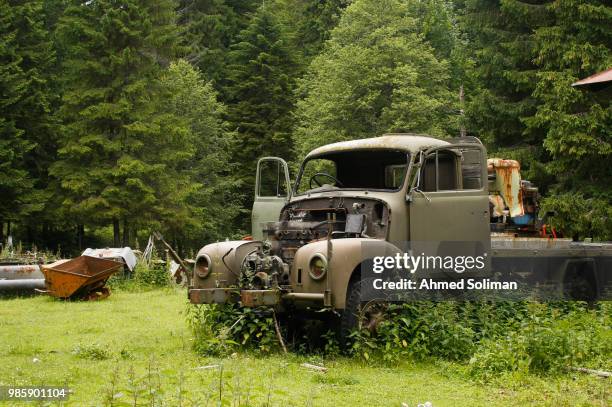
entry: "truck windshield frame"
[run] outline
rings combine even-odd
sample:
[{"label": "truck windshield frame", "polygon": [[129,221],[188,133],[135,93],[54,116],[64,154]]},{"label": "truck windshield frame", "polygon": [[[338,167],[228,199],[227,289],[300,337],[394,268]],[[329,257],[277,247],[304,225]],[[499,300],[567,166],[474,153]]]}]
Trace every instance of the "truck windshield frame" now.
[{"label": "truck windshield frame", "polygon": [[[410,165],[411,155],[409,151],[394,149],[352,149],[354,150],[328,152],[306,158],[301,165],[295,182],[293,186],[293,196],[299,196],[322,192],[337,191],[362,191],[395,192],[401,191],[407,182],[407,175]],[[350,169],[361,166],[362,170],[367,170],[364,162],[371,164],[369,170],[374,169],[378,163],[378,177],[385,177],[384,171],[389,168],[397,169],[398,166],[404,166],[403,170],[401,174],[401,180],[398,187],[394,188],[385,188],[366,186],[360,186],[350,185],[345,187],[341,187],[336,185],[329,185],[329,188],[317,187],[311,189],[309,185],[310,177],[305,174],[308,163],[314,160],[328,160],[334,162],[337,168],[341,168],[341,172],[345,173]],[[342,182],[343,178],[339,176],[339,181]],[[352,177],[350,181],[355,181]]]}]

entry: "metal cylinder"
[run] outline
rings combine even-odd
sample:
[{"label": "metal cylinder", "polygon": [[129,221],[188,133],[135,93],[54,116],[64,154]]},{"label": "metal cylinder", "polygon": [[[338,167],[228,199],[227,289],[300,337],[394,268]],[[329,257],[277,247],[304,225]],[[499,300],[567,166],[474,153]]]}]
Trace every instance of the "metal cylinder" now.
[{"label": "metal cylinder", "polygon": [[44,279],[44,276],[41,271],[39,265],[0,265],[0,280],[13,280],[36,279]]},{"label": "metal cylinder", "polygon": [[28,291],[38,289],[45,289],[45,279],[21,279],[19,280],[0,280],[0,291]]}]

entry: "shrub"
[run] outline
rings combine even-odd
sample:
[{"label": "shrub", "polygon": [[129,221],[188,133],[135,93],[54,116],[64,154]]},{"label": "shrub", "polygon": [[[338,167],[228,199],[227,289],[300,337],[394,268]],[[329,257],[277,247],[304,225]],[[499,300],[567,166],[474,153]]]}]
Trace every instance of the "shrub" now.
[{"label": "shrub", "polygon": [[[367,360],[394,363],[407,359],[418,360],[436,358],[453,361],[468,362],[467,369],[471,377],[486,381],[508,374],[518,375],[529,374],[545,375],[560,372],[571,366],[590,367],[608,369],[612,352],[612,304],[604,303],[596,310],[587,309],[584,303],[566,302],[544,304],[528,302],[422,302],[389,305],[386,319],[378,325],[376,331],[356,331],[351,334],[352,342],[349,353]],[[188,319],[195,335],[195,350],[204,355],[226,355],[242,348],[268,352],[279,349],[271,312],[267,309],[241,308],[237,305],[202,305],[188,308]],[[292,344],[295,351],[308,354],[314,352],[333,357],[339,353],[338,343],[332,330],[322,330],[315,339],[322,339],[320,347],[313,346],[314,339],[307,335],[295,336]],[[305,325],[306,332],[315,332]]]},{"label": "shrub", "polygon": [[470,325],[465,323],[464,317],[460,312],[461,307],[451,302],[438,303],[424,302],[390,305],[387,320],[380,324],[374,335],[369,332],[358,332],[353,335],[355,339],[352,350],[368,359],[371,354],[378,354],[386,361],[395,361],[409,357],[415,359],[421,359],[432,356],[440,357],[452,360],[460,360],[467,359],[473,352],[475,333]]},{"label": "shrub", "polygon": [[542,375],[562,371],[568,367],[589,364],[601,365],[609,362],[609,356],[612,352],[612,341],[611,318],[609,304],[604,304],[600,310],[587,310],[567,302],[559,307],[554,304],[549,305],[533,304],[530,313],[522,322],[519,328],[503,336],[488,338],[481,343],[470,362],[470,375],[480,379],[489,380],[499,373],[506,372],[528,372]]},{"label": "shrub", "polygon": [[249,308],[241,308],[237,305],[230,304],[224,305],[215,304],[207,305],[189,306],[187,314],[188,322],[194,333],[195,339],[194,347],[198,353],[217,356],[226,355],[234,351],[239,346],[248,349],[256,349],[263,352],[270,352],[277,348],[277,339],[271,310],[266,308],[257,309]]},{"label": "shrub", "polygon": [[153,287],[158,287],[170,285],[171,281],[170,275],[167,269],[162,265],[154,265],[150,266],[143,262],[139,262],[134,269],[134,279],[137,285]]},{"label": "shrub", "polygon": [[105,360],[110,358],[111,354],[107,347],[105,347],[96,343],[90,344],[79,344],[73,348],[72,353],[76,356],[82,359],[93,360]]}]

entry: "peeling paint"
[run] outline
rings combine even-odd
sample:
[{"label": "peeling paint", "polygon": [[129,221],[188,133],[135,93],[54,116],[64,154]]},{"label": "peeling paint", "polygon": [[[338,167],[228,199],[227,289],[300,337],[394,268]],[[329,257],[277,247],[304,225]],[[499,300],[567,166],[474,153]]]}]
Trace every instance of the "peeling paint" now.
[{"label": "peeling paint", "polygon": [[[490,191],[493,197],[496,191],[502,197],[511,217],[521,216],[524,215],[523,200],[521,187],[520,170],[520,164],[515,160],[493,158],[487,159],[488,172],[495,175],[494,190]],[[494,198],[494,208],[499,209],[499,201]]]}]

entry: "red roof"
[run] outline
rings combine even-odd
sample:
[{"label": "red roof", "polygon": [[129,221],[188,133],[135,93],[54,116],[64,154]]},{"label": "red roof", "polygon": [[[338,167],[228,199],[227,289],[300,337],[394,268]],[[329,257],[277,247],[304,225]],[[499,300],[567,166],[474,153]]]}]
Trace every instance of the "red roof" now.
[{"label": "red roof", "polygon": [[607,70],[600,72],[578,81],[572,84],[572,86],[578,86],[594,84],[599,83],[612,82],[612,68],[607,69]]}]

